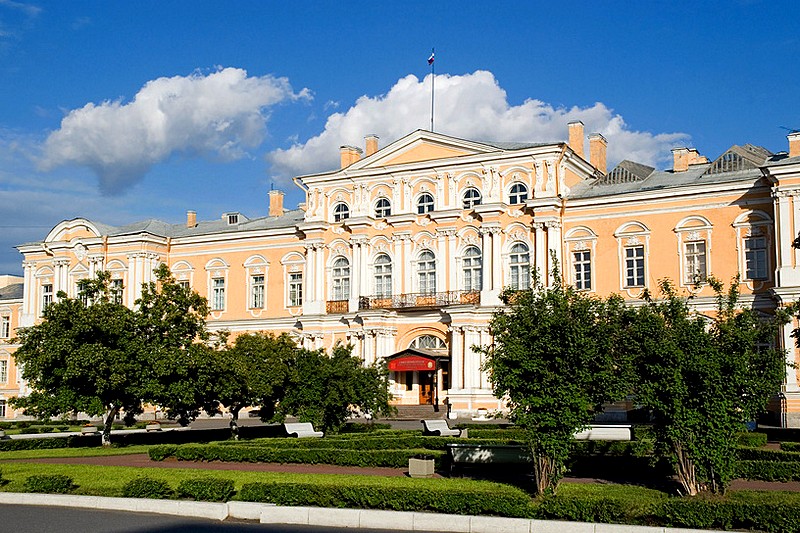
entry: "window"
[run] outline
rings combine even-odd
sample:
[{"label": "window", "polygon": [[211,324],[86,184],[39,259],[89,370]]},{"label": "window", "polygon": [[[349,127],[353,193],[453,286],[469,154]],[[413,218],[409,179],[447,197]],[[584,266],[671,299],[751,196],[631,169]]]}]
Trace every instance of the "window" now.
[{"label": "window", "polygon": [[433,211],[434,207],[434,200],[432,195],[428,193],[422,193],[417,200],[417,214],[424,214]]},{"label": "window", "polygon": [[292,307],[297,307],[302,305],[303,295],[303,274],[299,271],[294,273],[289,273],[288,286],[288,305]]},{"label": "window", "polygon": [[6,400],[0,400],[0,418],[5,418],[6,416]]},{"label": "window", "polygon": [[190,284],[188,280],[178,280],[177,282],[178,284],[183,290],[188,291],[190,290]]},{"label": "window", "polygon": [[684,275],[686,284],[697,284],[705,281],[707,276],[706,267],[706,245],[705,241],[694,241],[690,242],[685,242],[685,270]]},{"label": "window", "polygon": [[344,257],[339,257],[334,261],[332,270],[333,292],[332,299],[335,301],[340,301],[349,299],[350,295],[350,265],[348,259]]},{"label": "window", "polygon": [[515,183],[511,188],[509,194],[509,204],[521,204],[526,202],[528,198],[528,190],[525,184],[519,183]]},{"label": "window", "polygon": [[8,379],[8,361],[6,360],[0,360],[0,383],[7,383]]},{"label": "window", "polygon": [[42,311],[49,305],[53,303],[53,284],[43,284],[42,287]]},{"label": "window", "polygon": [[531,275],[530,270],[530,258],[529,249],[527,245],[523,243],[517,243],[512,246],[510,256],[510,286],[512,290],[526,290],[530,288]]},{"label": "window", "polygon": [[110,284],[111,300],[113,303],[121,305],[123,300],[123,279],[112,279]]},{"label": "window", "polygon": [[477,291],[481,290],[482,278],[482,261],[481,252],[479,248],[475,246],[470,246],[465,251],[462,266],[464,281],[464,290],[469,291]]},{"label": "window", "polygon": [[239,214],[237,213],[232,213],[227,215],[228,225],[235,225],[239,223]]},{"label": "window", "polygon": [[419,292],[423,294],[434,294],[436,291],[436,263],[434,253],[428,250],[424,250],[419,256],[417,261],[417,265]]},{"label": "window", "polygon": [[375,295],[380,298],[390,297],[392,294],[392,265],[391,260],[388,255],[382,254],[376,257],[374,269]]},{"label": "window", "polygon": [[6,338],[4,339],[10,338],[11,334],[11,316],[2,316],[0,319],[0,338]]},{"label": "window", "polygon": [[577,290],[591,290],[591,252],[587,250],[585,251],[577,251],[573,252],[573,262],[575,286]]},{"label": "window", "polygon": [[765,237],[749,237],[744,240],[746,269],[746,278],[752,280],[763,280],[768,279],[767,268],[767,249]]},{"label": "window", "polygon": [[625,247],[625,287],[641,287],[645,286],[645,274],[644,251],[644,245]]},{"label": "window", "polygon": [[265,279],[263,275],[254,275],[250,277],[251,282],[250,287],[250,309],[263,309],[265,302],[264,294],[265,284]]},{"label": "window", "polygon": [[211,310],[218,311],[224,310],[225,306],[225,278],[212,278],[212,301]]},{"label": "window", "polygon": [[375,214],[376,218],[385,218],[391,215],[391,205],[390,201],[386,198],[381,198],[376,202],[375,209]]},{"label": "window", "polygon": [[477,189],[473,188],[469,188],[464,191],[463,197],[463,209],[470,209],[477,205],[481,205],[481,194]]},{"label": "window", "polygon": [[344,203],[339,203],[334,206],[333,213],[334,222],[340,222],[349,218],[350,212],[348,205]]},{"label": "window", "polygon": [[425,349],[445,349],[446,345],[444,341],[438,337],[431,335],[422,335],[413,339],[409,346],[410,348]]}]

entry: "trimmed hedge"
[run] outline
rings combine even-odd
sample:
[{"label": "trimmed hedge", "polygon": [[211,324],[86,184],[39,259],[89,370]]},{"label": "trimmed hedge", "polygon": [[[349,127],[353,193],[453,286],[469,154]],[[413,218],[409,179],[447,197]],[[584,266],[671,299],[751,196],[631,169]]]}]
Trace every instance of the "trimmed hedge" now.
[{"label": "trimmed hedge", "polygon": [[60,437],[0,440],[0,451],[8,451],[65,448],[92,447],[100,446],[102,438],[98,435],[86,436],[76,436]]},{"label": "trimmed hedge", "polygon": [[147,477],[140,477],[130,481],[123,486],[123,497],[134,498],[166,499],[171,498],[175,495],[175,491],[171,488],[167,482]]},{"label": "trimmed hedge", "polygon": [[800,443],[794,442],[781,442],[780,447],[781,451],[794,452],[800,452]]},{"label": "trimmed hedge", "polygon": [[434,488],[430,486],[388,487],[378,489],[374,486],[341,484],[333,485],[313,483],[250,483],[243,486],[238,495],[238,500],[293,506],[341,507],[403,511],[425,511],[452,514],[483,515],[495,515],[511,517],[533,517],[533,508],[530,496],[520,489],[509,486],[497,485],[487,490]]},{"label": "trimmed hedge", "polygon": [[778,481],[783,482],[800,480],[800,462],[778,462],[747,460],[741,460],[737,462],[735,476],[741,478],[754,480],[773,481]]},{"label": "trimmed hedge", "polygon": [[800,453],[794,452],[789,452],[781,450],[750,448],[743,447],[738,449],[737,456],[740,460],[778,462],[800,462]]},{"label": "trimmed hedge", "polygon": [[394,450],[410,448],[446,451],[448,444],[491,445],[505,445],[517,443],[516,441],[489,438],[485,439],[465,439],[457,437],[445,437],[414,435],[402,434],[404,435],[360,435],[356,438],[328,437],[320,439],[299,439],[295,438],[261,439],[250,441],[229,441],[216,443],[223,446],[236,447],[260,447],[298,449],[340,449],[363,450]]},{"label": "trimmed hedge", "polygon": [[224,502],[230,500],[235,493],[234,484],[232,480],[228,479],[221,479],[204,477],[184,480],[180,482],[177,489],[178,497],[183,498],[190,498],[197,501],[207,501]]},{"label": "trimmed hedge", "polygon": [[782,503],[755,503],[732,501],[710,501],[699,498],[693,499],[685,498],[671,500],[664,503],[662,509],[662,520],[665,525],[674,527],[709,528],[726,530],[751,529],[777,533],[797,531],[800,523],[800,506]]},{"label": "trimmed hedge", "polygon": [[752,447],[757,448],[762,447],[766,445],[768,440],[766,433],[756,432],[743,432],[738,435],[738,445],[745,447]]},{"label": "trimmed hedge", "polygon": [[69,493],[76,487],[71,477],[64,475],[53,474],[55,475],[35,475],[27,477],[24,485],[26,492],[43,493]]},{"label": "trimmed hedge", "polygon": [[179,460],[190,461],[208,461],[325,464],[345,466],[378,467],[388,467],[401,468],[407,466],[409,457],[423,453],[434,456],[437,468],[441,466],[445,452],[437,450],[421,449],[385,450],[355,450],[336,448],[304,449],[276,448],[246,446],[197,445],[184,445],[180,446],[158,446],[150,448],[149,455],[152,460],[160,461],[168,457],[174,457]]}]

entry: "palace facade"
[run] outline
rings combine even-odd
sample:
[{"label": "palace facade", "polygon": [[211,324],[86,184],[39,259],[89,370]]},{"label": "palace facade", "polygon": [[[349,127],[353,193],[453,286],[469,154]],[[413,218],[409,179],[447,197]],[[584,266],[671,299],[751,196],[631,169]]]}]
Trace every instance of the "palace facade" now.
[{"label": "palace facade", "polygon": [[[18,302],[0,309],[19,308],[13,327],[32,325],[60,290],[75,296],[78,281],[102,270],[110,271],[118,300],[132,307],[157,264],[166,262],[178,280],[208,298],[211,310],[208,320],[210,330],[289,332],[302,347],[330,349],[336,342],[350,343],[365,364],[388,359],[396,404],[410,405],[449,402],[455,412],[467,414],[480,409],[501,409],[473,347],[490,343],[488,321],[501,304],[499,296],[505,287],[527,289],[535,270],[548,277],[555,257],[564,279],[577,288],[603,296],[616,292],[632,302],[667,277],[689,293],[700,312],[714,311],[713,291],[703,282],[710,274],[727,281],[739,275],[743,301],[767,312],[800,297],[800,252],[790,245],[800,229],[800,132],[789,135],[789,151],[775,154],[754,145],[734,146],[711,161],[691,148],[675,148],[673,169],[662,171],[626,159],[610,170],[606,165],[606,140],[596,133],[586,138],[582,122],[569,124],[569,141],[532,144],[470,141],[420,130],[379,149],[376,136],[367,136],[365,148],[341,147],[341,169],[294,178],[307,200],[295,210],[284,209],[282,192],[270,190],[267,216],[250,217],[238,212],[223,213],[217,220],[202,221],[190,210],[183,225],[152,220],[117,228],[85,219],[64,220],[41,241],[18,246],[24,257],[24,288]],[[772,406],[782,425],[800,426],[800,391],[791,323],[780,340],[787,351],[787,379]],[[8,360],[7,382],[13,374],[13,346],[0,345],[0,361]]]}]

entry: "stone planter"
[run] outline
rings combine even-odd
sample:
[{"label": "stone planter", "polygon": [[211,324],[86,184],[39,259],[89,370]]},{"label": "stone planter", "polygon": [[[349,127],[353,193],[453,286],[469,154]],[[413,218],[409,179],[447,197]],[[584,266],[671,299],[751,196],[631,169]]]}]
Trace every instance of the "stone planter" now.
[{"label": "stone planter", "polygon": [[90,435],[98,433],[98,428],[94,426],[87,426],[81,428],[81,434],[86,435]]},{"label": "stone planter", "polygon": [[4,440],[9,438],[11,438],[6,435],[4,430],[0,430],[0,440]]},{"label": "stone planter", "polygon": [[434,476],[434,462],[433,458],[428,458],[428,456],[422,456],[420,457],[413,457],[409,458],[408,472],[410,477],[415,478],[429,478]]},{"label": "stone planter", "polygon": [[162,429],[161,425],[157,422],[152,422],[154,423],[148,423],[145,428],[147,432],[156,431],[161,431]]}]

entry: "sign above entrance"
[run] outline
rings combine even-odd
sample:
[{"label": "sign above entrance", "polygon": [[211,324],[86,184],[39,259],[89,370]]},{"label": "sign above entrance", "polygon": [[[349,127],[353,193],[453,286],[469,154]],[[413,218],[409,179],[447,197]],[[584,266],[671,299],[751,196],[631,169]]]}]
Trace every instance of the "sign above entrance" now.
[{"label": "sign above entrance", "polygon": [[410,355],[393,359],[388,362],[388,368],[392,371],[434,371],[436,368],[435,360],[420,356]]}]

